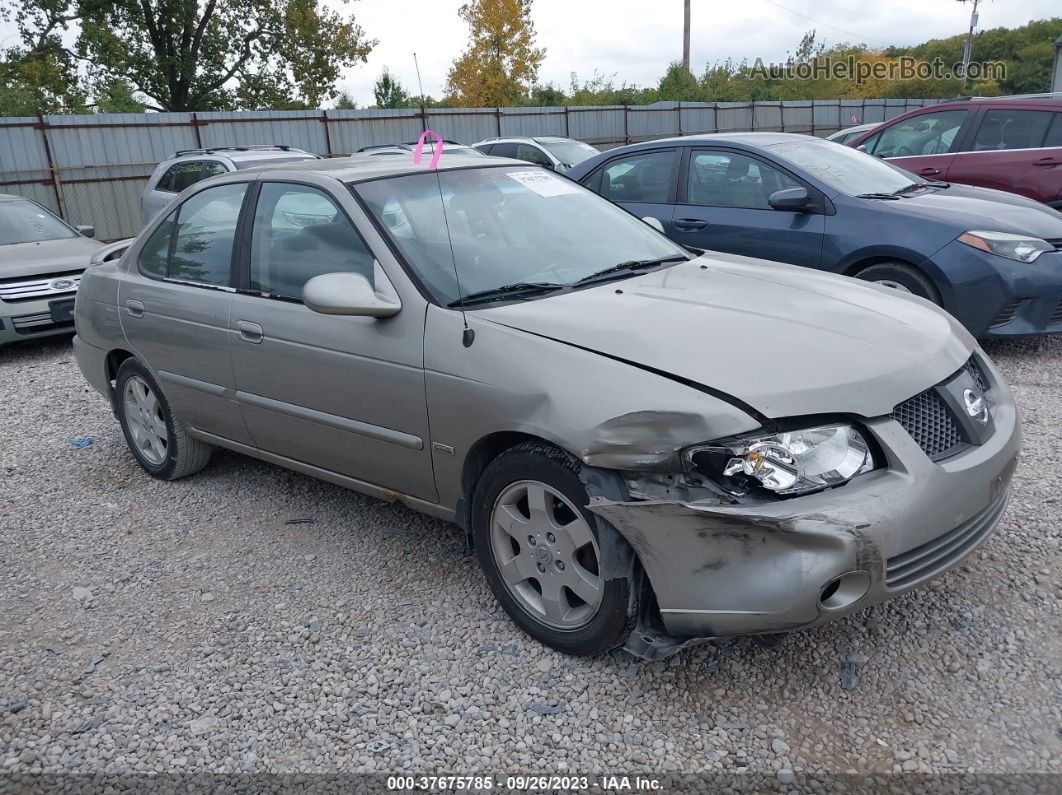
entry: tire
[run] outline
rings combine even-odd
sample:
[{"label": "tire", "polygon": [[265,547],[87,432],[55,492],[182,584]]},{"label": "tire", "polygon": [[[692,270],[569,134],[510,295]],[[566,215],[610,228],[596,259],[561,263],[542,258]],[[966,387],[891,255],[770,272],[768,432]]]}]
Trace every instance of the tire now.
[{"label": "tire", "polygon": [[938,291],[933,283],[922,271],[908,264],[899,262],[885,262],[874,264],[858,272],[855,277],[863,280],[881,284],[908,292],[930,301],[940,306],[942,302]]},{"label": "tire", "polygon": [[[565,452],[544,443],[523,443],[504,452],[488,465],[477,485],[472,508],[473,537],[480,566],[495,597],[515,623],[531,637],[559,651],[574,655],[598,655],[623,645],[633,627],[637,608],[631,575],[605,580],[600,575],[599,531],[593,516],[585,507],[590,498],[577,474],[579,465]],[[537,510],[530,510],[534,498]]]},{"label": "tire", "polygon": [[129,358],[120,367],[116,375],[115,392],[115,409],[127,443],[139,464],[152,476],[165,480],[174,480],[188,476],[202,470],[211,458],[213,447],[189,436],[184,426],[174,415],[164,393],[150,372],[137,359]]}]

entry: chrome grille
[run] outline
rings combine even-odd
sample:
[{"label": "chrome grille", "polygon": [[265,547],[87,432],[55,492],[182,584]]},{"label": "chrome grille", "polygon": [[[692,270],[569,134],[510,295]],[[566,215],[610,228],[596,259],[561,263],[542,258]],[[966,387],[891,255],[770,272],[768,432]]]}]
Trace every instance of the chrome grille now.
[{"label": "chrome grille", "polygon": [[931,577],[948,568],[971,551],[989,534],[1006,507],[1010,494],[1009,489],[986,509],[952,530],[930,541],[887,560],[886,565],[886,585],[891,588],[906,587]]},{"label": "chrome grille", "polygon": [[934,389],[929,389],[896,406],[891,416],[909,433],[931,460],[938,460],[959,452],[966,444],[961,436],[959,428],[947,407]]},{"label": "chrome grille", "polygon": [[970,375],[978,389],[983,395],[988,394],[990,387],[987,378],[980,364],[974,356],[971,356],[963,367]]},{"label": "chrome grille", "polygon": [[[78,286],[83,272],[74,272],[46,275],[28,279],[8,280],[0,281],[0,300],[7,302],[15,302],[45,297],[51,297],[74,293]],[[57,282],[71,282],[73,286],[52,287]]]}]

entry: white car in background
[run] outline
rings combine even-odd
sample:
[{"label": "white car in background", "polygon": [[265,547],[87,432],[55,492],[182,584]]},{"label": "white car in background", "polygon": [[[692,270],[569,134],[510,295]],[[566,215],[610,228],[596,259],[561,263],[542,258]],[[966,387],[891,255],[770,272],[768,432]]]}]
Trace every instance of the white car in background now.
[{"label": "white car in background", "polygon": [[177,151],[173,157],[160,163],[151,175],[141,197],[142,220],[145,225],[151,222],[173,198],[188,187],[210,177],[256,166],[320,159],[318,155],[285,145],[250,145],[246,146],[229,146]]}]

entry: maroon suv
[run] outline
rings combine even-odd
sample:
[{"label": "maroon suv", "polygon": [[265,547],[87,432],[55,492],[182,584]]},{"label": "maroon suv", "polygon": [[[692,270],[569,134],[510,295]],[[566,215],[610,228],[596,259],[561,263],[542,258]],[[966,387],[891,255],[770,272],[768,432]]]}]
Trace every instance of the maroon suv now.
[{"label": "maroon suv", "polygon": [[909,171],[930,178],[1015,192],[1062,210],[1062,93],[1022,97],[978,98],[951,101],[918,109],[899,116],[846,143],[888,160]]}]

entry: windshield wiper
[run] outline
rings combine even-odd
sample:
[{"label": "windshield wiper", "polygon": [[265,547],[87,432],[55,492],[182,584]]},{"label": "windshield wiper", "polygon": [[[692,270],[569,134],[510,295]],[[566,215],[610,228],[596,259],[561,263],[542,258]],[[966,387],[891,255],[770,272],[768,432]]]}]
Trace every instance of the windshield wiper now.
[{"label": "windshield wiper", "polygon": [[924,181],[926,182],[912,183],[895,191],[893,195],[901,195],[918,189],[929,188],[946,188],[950,187],[950,183],[933,181]]},{"label": "windshield wiper", "polygon": [[561,289],[567,285],[557,283],[541,282],[518,282],[471,293],[449,302],[447,306],[451,308],[512,298],[537,295]]},{"label": "windshield wiper", "polygon": [[573,282],[571,286],[581,286],[611,279],[613,277],[636,271],[648,269],[669,262],[688,261],[690,257],[680,254],[673,254],[668,256],[651,259],[625,261],[596,272]]},{"label": "windshield wiper", "polygon": [[892,200],[898,200],[899,196],[894,193],[871,192],[869,193],[857,194],[855,198]]}]

